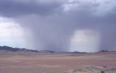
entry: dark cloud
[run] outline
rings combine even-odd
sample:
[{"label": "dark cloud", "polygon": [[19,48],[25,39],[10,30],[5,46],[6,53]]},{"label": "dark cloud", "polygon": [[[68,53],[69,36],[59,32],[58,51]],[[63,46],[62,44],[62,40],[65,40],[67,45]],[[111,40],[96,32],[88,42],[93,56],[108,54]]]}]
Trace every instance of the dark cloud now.
[{"label": "dark cloud", "polygon": [[[20,23],[22,27],[27,28],[29,28],[33,33],[33,41],[32,41],[35,46],[35,48],[44,49],[48,49],[52,50],[63,51],[68,50],[68,49],[70,46],[70,39],[73,35],[75,31],[83,29],[83,30],[86,29],[94,30],[100,33],[101,33],[101,45],[99,49],[104,49],[115,50],[114,47],[116,43],[116,33],[115,35],[116,29],[116,23],[115,18],[116,20],[116,16],[115,9],[116,11],[115,1],[111,0],[107,0],[107,3],[105,0],[101,1],[100,0],[96,0],[96,2],[92,0],[76,0],[72,1],[72,2],[67,0],[67,1],[54,0],[54,2],[51,0],[51,2],[43,0],[45,1],[41,2],[33,2],[35,1],[29,2],[20,2],[12,0],[7,1],[5,0],[1,0],[0,3],[0,14],[2,15],[9,16],[13,18],[18,22]],[[107,7],[106,9],[104,8]],[[17,17],[14,17],[15,16]]]},{"label": "dark cloud", "polygon": [[57,2],[49,3],[45,4],[47,3],[35,2],[37,1],[33,2],[35,1],[30,2],[26,1],[28,2],[23,2],[11,0],[0,0],[0,14],[6,16],[11,16],[9,17],[24,15],[32,14],[47,15],[55,12],[55,11],[60,5],[61,4]]}]

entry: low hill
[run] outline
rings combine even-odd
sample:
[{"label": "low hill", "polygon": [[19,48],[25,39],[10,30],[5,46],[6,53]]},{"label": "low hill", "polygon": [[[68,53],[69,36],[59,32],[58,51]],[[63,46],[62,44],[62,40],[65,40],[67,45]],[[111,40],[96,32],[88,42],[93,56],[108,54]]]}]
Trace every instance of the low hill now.
[{"label": "low hill", "polygon": [[7,46],[0,46],[0,51],[5,51],[16,52],[20,52],[18,51],[23,52],[25,51],[26,52],[39,52],[37,50],[33,50],[22,48],[15,48]]}]

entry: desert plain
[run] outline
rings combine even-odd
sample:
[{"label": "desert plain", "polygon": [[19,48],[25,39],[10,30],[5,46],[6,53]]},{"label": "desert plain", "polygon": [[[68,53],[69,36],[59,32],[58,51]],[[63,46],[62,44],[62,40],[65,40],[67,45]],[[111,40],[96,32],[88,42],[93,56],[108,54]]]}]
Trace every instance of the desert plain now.
[{"label": "desert plain", "polygon": [[65,53],[60,53],[44,54],[46,53],[42,54],[38,54],[40,53],[35,54],[27,53],[29,54],[12,53],[6,53],[8,54],[4,53],[0,54],[0,73],[101,73],[101,71],[104,71],[106,73],[116,73],[116,52],[105,52],[101,53],[95,53],[85,54],[87,53],[83,54],[77,54],[73,53],[69,54]]}]

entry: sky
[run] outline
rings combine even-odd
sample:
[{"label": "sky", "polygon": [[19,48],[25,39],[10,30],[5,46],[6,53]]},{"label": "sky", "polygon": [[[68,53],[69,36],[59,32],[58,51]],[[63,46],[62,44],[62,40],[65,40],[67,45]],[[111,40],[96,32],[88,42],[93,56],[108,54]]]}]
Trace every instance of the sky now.
[{"label": "sky", "polygon": [[90,52],[95,52],[101,50],[116,50],[116,23],[116,12],[115,14],[116,8],[116,0],[0,0],[0,45],[5,45],[15,47],[21,47],[30,49],[43,50],[64,51],[71,51]]}]

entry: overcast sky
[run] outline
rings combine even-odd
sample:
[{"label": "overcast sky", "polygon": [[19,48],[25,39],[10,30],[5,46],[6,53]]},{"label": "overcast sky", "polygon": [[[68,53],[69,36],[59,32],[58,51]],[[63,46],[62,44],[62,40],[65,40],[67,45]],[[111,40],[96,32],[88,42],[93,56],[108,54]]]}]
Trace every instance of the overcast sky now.
[{"label": "overcast sky", "polygon": [[0,44],[2,45],[6,45],[16,47],[21,47],[33,49],[44,50],[65,51],[74,51],[89,52],[93,52],[101,50],[116,50],[116,19],[116,0],[0,0]]}]

